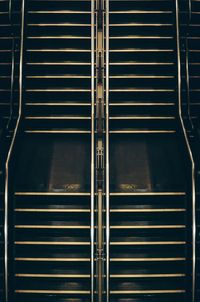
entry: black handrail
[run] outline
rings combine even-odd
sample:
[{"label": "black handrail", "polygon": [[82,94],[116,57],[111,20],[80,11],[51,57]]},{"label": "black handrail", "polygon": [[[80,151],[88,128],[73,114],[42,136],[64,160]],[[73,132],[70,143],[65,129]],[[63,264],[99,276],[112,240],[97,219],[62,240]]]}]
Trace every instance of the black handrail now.
[{"label": "black handrail", "polygon": [[177,57],[177,68],[178,100],[178,114],[181,130],[182,132],[185,145],[191,165],[191,199],[192,205],[191,203],[192,213],[192,290],[191,288],[192,294],[192,302],[195,302],[196,276],[196,201],[195,168],[195,164],[193,156],[188,138],[187,131],[184,124],[182,112],[182,93],[181,62],[181,58],[180,35],[180,25],[179,12],[180,14],[179,7],[179,0],[175,0],[176,20],[176,35]]},{"label": "black handrail", "polygon": [[13,152],[16,142],[17,135],[19,134],[19,130],[21,125],[22,116],[23,94],[23,76],[24,54],[24,35],[25,13],[25,0],[22,0],[21,11],[21,32],[20,39],[21,37],[20,46],[20,50],[19,73],[19,103],[18,116],[17,120],[12,139],[8,153],[6,161],[5,172],[5,194],[4,209],[5,207],[4,214],[4,269],[5,274],[4,278],[5,282],[5,302],[9,302],[10,289],[9,288],[9,217],[9,210],[10,206],[9,202],[10,196],[10,182],[11,184],[10,169],[11,161],[13,157]]}]

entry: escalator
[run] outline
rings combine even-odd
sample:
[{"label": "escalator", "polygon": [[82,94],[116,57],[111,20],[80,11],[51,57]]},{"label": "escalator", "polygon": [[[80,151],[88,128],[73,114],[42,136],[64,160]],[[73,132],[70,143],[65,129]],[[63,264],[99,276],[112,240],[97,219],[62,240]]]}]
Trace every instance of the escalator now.
[{"label": "escalator", "polygon": [[101,0],[97,1],[83,0],[22,0],[21,60],[19,94],[19,116],[6,164],[5,217],[8,228],[5,234],[5,302],[101,302],[165,302],[174,301],[195,302],[194,222],[192,218],[194,207],[193,160],[183,126],[181,114],[180,74],[177,2],[157,0]]}]

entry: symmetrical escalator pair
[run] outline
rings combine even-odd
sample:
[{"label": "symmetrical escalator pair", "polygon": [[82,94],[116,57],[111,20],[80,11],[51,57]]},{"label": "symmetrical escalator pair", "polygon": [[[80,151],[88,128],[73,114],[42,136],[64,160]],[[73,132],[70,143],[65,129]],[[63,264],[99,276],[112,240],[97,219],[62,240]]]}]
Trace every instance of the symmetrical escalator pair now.
[{"label": "symmetrical escalator pair", "polygon": [[195,203],[194,164],[182,118],[181,105],[181,74],[178,1],[164,0],[22,0],[21,21],[21,46],[19,70],[19,114],[6,162],[5,179],[5,302],[114,302],[195,302]]}]

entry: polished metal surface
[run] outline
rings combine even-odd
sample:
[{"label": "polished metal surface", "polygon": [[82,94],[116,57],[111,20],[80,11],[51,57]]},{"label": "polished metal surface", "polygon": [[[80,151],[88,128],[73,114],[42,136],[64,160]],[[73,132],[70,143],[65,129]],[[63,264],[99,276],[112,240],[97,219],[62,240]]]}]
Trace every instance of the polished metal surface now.
[{"label": "polished metal surface", "polygon": [[105,254],[104,245],[104,228],[103,224],[104,206],[104,155],[105,151],[104,142],[104,102],[105,102],[104,97],[104,37],[104,0],[97,0],[96,3],[96,68],[95,72],[96,83],[96,147],[96,205],[97,219],[96,226],[97,230],[96,235],[96,280],[97,302],[104,302],[104,262],[104,252]]},{"label": "polished metal surface", "polygon": [[14,147],[16,139],[17,133],[18,135],[21,120],[22,116],[23,86],[23,74],[24,52],[24,32],[25,10],[25,0],[22,0],[21,17],[21,34],[20,51],[19,74],[19,106],[18,117],[11,143],[6,161],[5,178],[5,194],[4,217],[4,255],[5,285],[5,302],[9,302],[9,295],[10,291],[9,288],[10,284],[9,283],[9,220],[8,222],[9,216],[9,193],[10,195],[9,186],[10,179],[9,172],[9,168],[11,159],[13,154],[12,154]]},{"label": "polished metal surface", "polygon": [[178,0],[176,0],[175,4],[176,10],[176,39],[177,51],[177,63],[178,71],[177,69],[178,83],[178,107],[180,123],[181,124],[182,130],[184,136],[185,142],[188,152],[189,157],[191,162],[191,191],[192,221],[192,301],[195,302],[196,294],[196,195],[195,174],[195,164],[192,151],[190,145],[188,138],[186,129],[184,123],[182,113],[182,97],[181,90],[182,92],[181,70],[181,59],[180,38],[180,29],[179,8],[179,4]]}]

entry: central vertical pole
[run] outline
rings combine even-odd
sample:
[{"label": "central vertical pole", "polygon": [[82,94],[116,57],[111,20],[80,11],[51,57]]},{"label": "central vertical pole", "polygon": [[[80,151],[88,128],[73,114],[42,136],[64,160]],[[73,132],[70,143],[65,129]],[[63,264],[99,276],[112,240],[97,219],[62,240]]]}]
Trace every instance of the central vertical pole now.
[{"label": "central vertical pole", "polygon": [[103,0],[97,0],[96,3],[96,134],[96,166],[97,188],[97,246],[96,250],[97,270],[97,297],[98,302],[103,302],[103,283],[104,253],[104,247],[103,224],[103,202],[104,180],[104,120],[105,122],[104,113],[104,21]]}]

